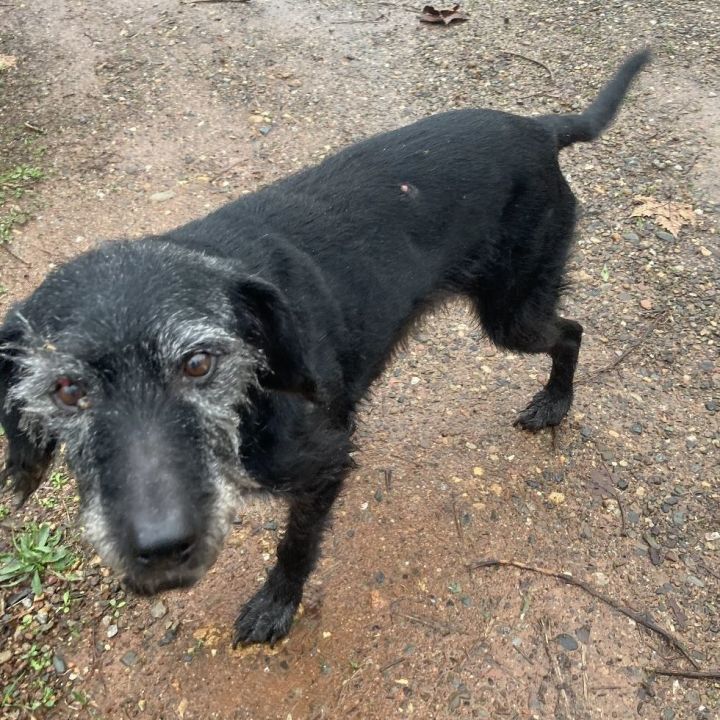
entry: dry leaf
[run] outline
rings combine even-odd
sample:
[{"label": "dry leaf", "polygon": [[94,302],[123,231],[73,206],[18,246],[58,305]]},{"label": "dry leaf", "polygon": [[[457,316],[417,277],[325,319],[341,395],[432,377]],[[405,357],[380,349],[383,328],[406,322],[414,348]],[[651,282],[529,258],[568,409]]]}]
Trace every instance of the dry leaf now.
[{"label": "dry leaf", "polygon": [[425,5],[419,18],[421,22],[432,23],[441,23],[448,25],[453,22],[463,22],[469,20],[469,16],[462,11],[459,4],[455,4],[451,9],[444,9],[438,10],[431,5]]},{"label": "dry leaf", "polygon": [[15,67],[17,60],[16,56],[0,54],[0,72]]},{"label": "dry leaf", "polygon": [[631,212],[631,217],[647,217],[652,219],[656,225],[662,228],[676,237],[684,225],[695,225],[696,218],[691,205],[682,203],[667,201],[663,202],[649,196],[636,196],[633,200],[638,206]]}]

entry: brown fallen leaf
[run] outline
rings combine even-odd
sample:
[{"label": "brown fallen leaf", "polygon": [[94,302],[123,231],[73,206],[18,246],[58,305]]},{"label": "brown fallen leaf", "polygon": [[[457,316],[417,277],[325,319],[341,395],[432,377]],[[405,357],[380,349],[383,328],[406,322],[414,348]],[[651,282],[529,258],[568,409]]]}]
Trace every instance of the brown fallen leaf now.
[{"label": "brown fallen leaf", "polygon": [[695,225],[696,218],[691,205],[683,203],[668,201],[660,201],[654,198],[646,196],[635,196],[632,201],[638,206],[631,212],[631,217],[647,217],[652,219],[656,225],[662,228],[676,237],[684,225]]},{"label": "brown fallen leaf", "polygon": [[444,9],[438,10],[430,4],[423,7],[422,14],[419,18],[421,22],[430,23],[441,23],[448,25],[453,22],[463,22],[469,20],[469,16],[461,10],[459,4],[455,4],[451,9]]},{"label": "brown fallen leaf", "polygon": [[16,56],[0,54],[0,71],[2,71],[15,67],[17,60]]}]

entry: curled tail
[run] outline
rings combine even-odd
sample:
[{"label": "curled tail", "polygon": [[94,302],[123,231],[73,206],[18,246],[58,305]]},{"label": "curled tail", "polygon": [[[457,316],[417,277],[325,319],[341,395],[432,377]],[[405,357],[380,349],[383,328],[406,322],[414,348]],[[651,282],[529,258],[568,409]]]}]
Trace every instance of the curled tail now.
[{"label": "curled tail", "polygon": [[596,139],[612,122],[634,78],[649,61],[651,56],[650,50],[645,49],[630,56],[622,65],[613,77],[603,88],[592,104],[580,114],[545,115],[538,119],[555,135],[558,148],[562,148],[577,142],[587,142]]}]

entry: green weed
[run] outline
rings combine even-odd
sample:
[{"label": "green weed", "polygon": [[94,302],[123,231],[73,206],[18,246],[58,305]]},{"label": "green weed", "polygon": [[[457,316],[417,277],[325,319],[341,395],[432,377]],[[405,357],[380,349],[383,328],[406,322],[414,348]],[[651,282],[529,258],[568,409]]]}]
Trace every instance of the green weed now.
[{"label": "green weed", "polygon": [[0,587],[17,585],[30,579],[33,593],[39,595],[42,591],[42,578],[49,572],[60,576],[72,567],[76,559],[70,548],[62,543],[62,530],[53,531],[47,523],[39,524],[31,524],[13,538],[13,551],[0,554]]},{"label": "green weed", "polygon": [[[26,194],[34,184],[43,179],[44,175],[42,169],[30,165],[20,164],[7,171],[0,173],[0,210],[11,200],[18,200]],[[30,215],[15,205],[0,214],[0,243],[8,241],[14,227],[22,225],[28,221]]]}]

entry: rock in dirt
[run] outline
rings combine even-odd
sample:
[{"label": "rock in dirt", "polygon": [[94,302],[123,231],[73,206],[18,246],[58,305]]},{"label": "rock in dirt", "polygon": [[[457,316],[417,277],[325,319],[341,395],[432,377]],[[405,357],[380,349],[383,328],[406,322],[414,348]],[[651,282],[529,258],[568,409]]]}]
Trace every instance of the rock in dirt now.
[{"label": "rock in dirt", "polygon": [[175,197],[175,192],[172,190],[167,190],[165,191],[157,192],[151,195],[150,198],[151,202],[157,203],[166,201]]},{"label": "rock in dirt", "polygon": [[158,646],[165,646],[170,644],[176,640],[179,632],[180,626],[179,621],[175,621],[177,622],[172,623],[166,631],[163,636],[158,642]]},{"label": "rock in dirt", "polygon": [[56,653],[53,657],[52,661],[53,667],[55,671],[59,676],[66,672],[67,667],[66,663],[64,659],[61,655]]},{"label": "rock in dirt", "polygon": [[127,651],[121,659],[122,664],[126,666],[126,667],[130,667],[134,666],[137,662],[139,658],[137,653],[133,651]]},{"label": "rock in dirt", "polygon": [[168,611],[167,607],[162,600],[159,600],[151,606],[150,611],[151,616],[155,619],[160,619],[166,615]]},{"label": "rock in dirt", "polygon": [[574,651],[578,649],[579,645],[576,639],[572,635],[565,633],[563,633],[558,635],[555,639],[565,650],[570,651]]}]

